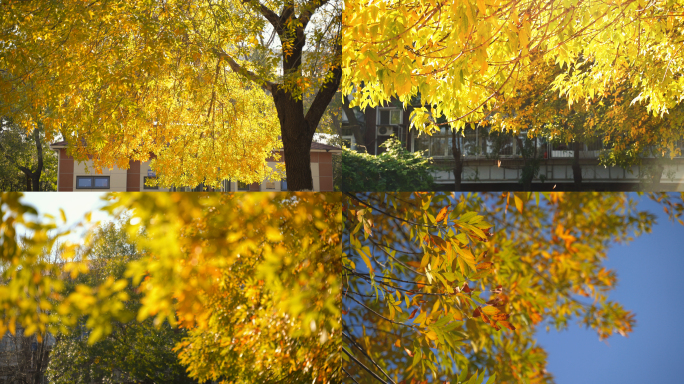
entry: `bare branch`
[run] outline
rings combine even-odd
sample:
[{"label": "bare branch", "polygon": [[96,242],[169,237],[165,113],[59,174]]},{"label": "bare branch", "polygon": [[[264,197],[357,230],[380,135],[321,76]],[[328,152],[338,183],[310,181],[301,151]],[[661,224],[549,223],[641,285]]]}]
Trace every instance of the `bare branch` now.
[{"label": "bare branch", "polygon": [[377,380],[381,383],[385,384],[389,384],[383,380],[375,373],[368,368],[344,348],[343,347],[343,352],[349,356],[354,362],[360,366],[369,373]]}]

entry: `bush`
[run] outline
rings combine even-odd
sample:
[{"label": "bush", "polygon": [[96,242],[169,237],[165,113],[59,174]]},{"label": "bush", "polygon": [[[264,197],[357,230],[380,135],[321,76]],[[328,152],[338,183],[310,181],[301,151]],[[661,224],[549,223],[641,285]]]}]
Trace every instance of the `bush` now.
[{"label": "bush", "polygon": [[335,174],[335,190],[345,192],[374,191],[429,191],[434,189],[431,160],[423,157],[421,152],[411,153],[404,148],[399,140],[392,137],[380,146],[387,148],[385,152],[377,156],[344,149],[336,165]]}]

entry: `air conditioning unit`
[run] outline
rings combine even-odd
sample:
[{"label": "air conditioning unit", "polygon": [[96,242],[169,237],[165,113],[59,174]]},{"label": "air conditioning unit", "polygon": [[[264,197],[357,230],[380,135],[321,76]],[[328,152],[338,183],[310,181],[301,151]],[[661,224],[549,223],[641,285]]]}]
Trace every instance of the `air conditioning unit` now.
[{"label": "air conditioning unit", "polygon": [[377,126],[377,136],[390,136],[392,135],[399,136],[398,131],[398,127],[396,126]]}]

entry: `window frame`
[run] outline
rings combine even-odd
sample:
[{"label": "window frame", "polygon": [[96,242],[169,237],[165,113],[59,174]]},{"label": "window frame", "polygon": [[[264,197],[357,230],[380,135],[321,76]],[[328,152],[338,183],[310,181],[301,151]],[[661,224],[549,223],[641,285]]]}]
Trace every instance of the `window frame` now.
[{"label": "window frame", "polygon": [[152,190],[159,190],[159,186],[151,187],[147,186],[146,183],[147,179],[153,178],[155,179],[158,177],[154,176],[143,176],[143,189]]},{"label": "window frame", "polygon": [[[102,189],[106,190],[111,189],[111,181],[110,176],[76,176],[76,189]],[[107,186],[105,187],[99,187],[95,186],[95,179],[106,179],[107,181]],[[79,180],[81,179],[90,179],[91,181],[91,186],[89,187],[80,187],[79,184]]]},{"label": "window frame", "polygon": [[[383,125],[398,126],[403,124],[403,109],[397,108],[378,108],[376,120],[376,125]],[[389,111],[389,121],[386,125],[381,122],[381,112],[384,111]],[[393,112],[397,112],[399,116],[399,122],[394,124],[392,122],[392,114]]]}]

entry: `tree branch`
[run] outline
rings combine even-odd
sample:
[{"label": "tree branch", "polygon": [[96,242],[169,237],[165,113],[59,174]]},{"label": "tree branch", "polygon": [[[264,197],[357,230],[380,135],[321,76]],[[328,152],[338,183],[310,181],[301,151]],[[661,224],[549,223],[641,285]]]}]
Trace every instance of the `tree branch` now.
[{"label": "tree branch", "polygon": [[368,368],[344,348],[342,348],[343,352],[349,356],[354,362],[360,366],[369,373],[377,380],[381,383],[385,384],[389,384],[383,380],[375,373]]},{"label": "tree branch", "polygon": [[313,13],[319,8],[328,3],[328,0],[312,0],[303,5],[303,10],[300,15],[298,19],[302,24],[302,29],[306,29],[307,25],[310,20]]},{"label": "tree branch", "polygon": [[213,52],[222,60],[225,60],[233,71],[240,74],[257,83],[264,89],[269,91],[274,94],[277,84],[264,79],[255,73],[246,69],[241,66],[229,55],[225,51],[213,48]]},{"label": "tree branch", "polygon": [[309,109],[306,114],[305,119],[308,123],[309,130],[312,130],[307,133],[311,136],[313,135],[326,109],[339,87],[341,80],[342,73],[341,64],[342,47],[340,43],[335,46],[335,54],[336,58],[333,63],[326,77],[330,76],[331,79],[323,83]]},{"label": "tree branch", "polygon": [[273,11],[269,8],[257,1],[243,0],[242,4],[249,3],[256,6],[255,7],[261,14],[274,28],[279,35],[283,32],[281,21],[279,16]]},{"label": "tree branch", "polygon": [[379,317],[391,323],[404,326],[409,328],[415,330],[415,327],[411,325],[403,323],[393,321],[375,311],[364,304],[355,299],[351,296],[348,296],[348,298],[365,308]]},{"label": "tree branch", "polygon": [[351,336],[344,332],[342,332],[342,335],[352,342],[352,344],[367,357],[376,368],[380,370],[380,371],[392,384],[396,384],[391,378],[370,356]]}]

